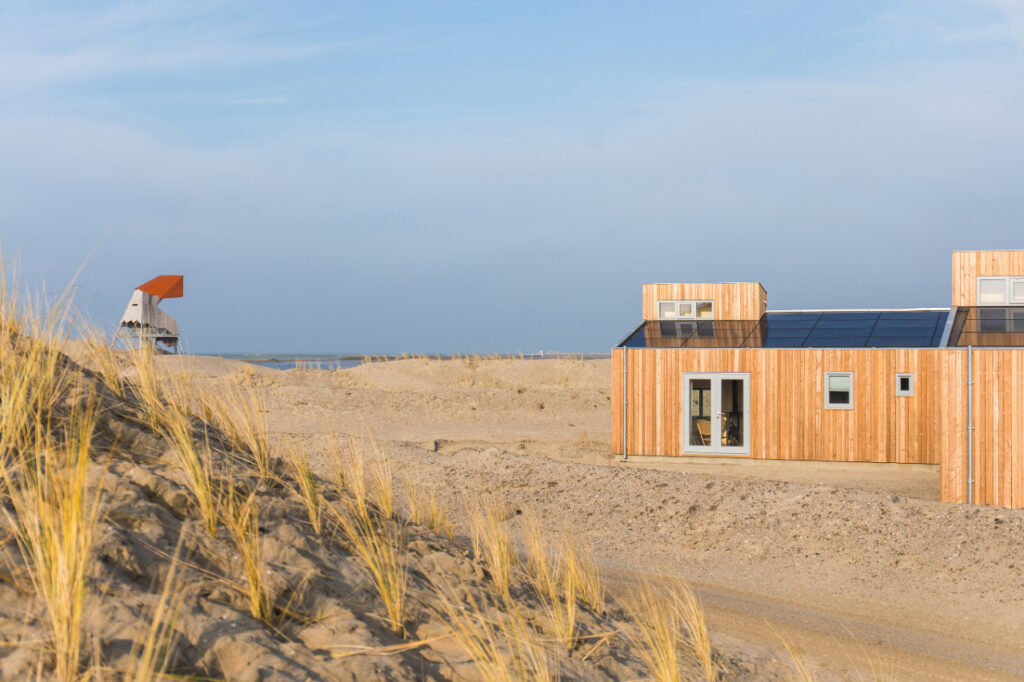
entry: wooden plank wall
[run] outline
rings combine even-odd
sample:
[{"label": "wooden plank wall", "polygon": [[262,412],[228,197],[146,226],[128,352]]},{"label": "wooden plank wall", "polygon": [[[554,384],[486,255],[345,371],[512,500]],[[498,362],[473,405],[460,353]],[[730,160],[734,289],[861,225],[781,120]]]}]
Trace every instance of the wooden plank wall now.
[{"label": "wooden plank wall", "polygon": [[[967,502],[967,349],[615,349],[612,364],[612,446],[615,453],[622,454],[622,362],[627,352],[628,454],[682,456],[682,375],[684,371],[734,371],[751,373],[751,457],[764,459],[941,464],[941,499],[948,502]],[[974,349],[972,358],[974,419],[974,503],[1024,509],[1024,349]],[[826,371],[854,371],[854,410],[824,410],[823,375]],[[895,373],[915,373],[914,397],[895,397]]]},{"label": "wooden plank wall", "polygon": [[766,294],[762,285],[756,282],[741,282],[737,283],[697,283],[643,284],[643,320],[658,320],[657,304],[658,300],[713,300],[715,304],[714,317],[720,320],[759,320],[766,310]]},{"label": "wooden plank wall", "polygon": [[[938,464],[951,424],[939,425],[933,417],[948,385],[947,373],[957,371],[959,364],[948,365],[942,360],[957,353],[935,349],[756,349],[628,349],[628,445],[630,454],[681,456],[682,372],[727,371],[751,373],[751,457],[776,459],[921,463]],[[854,410],[825,410],[824,405],[824,373],[830,371],[854,371]],[[895,373],[911,372],[915,374],[915,396],[895,396]],[[616,391],[621,394],[621,357],[612,368],[618,374]]]},{"label": "wooden plank wall", "polygon": [[[1024,403],[1024,349],[976,349],[972,359],[974,419],[974,501],[979,504],[989,504],[1015,508],[1024,508]],[[943,499],[952,502],[966,502],[967,463],[965,450],[959,461],[943,461]],[[966,394],[962,405],[966,406]]]},{"label": "wooden plank wall", "polygon": [[952,255],[952,306],[975,306],[977,297],[976,278],[980,276],[1024,276],[1024,250],[1012,251],[954,251]]}]

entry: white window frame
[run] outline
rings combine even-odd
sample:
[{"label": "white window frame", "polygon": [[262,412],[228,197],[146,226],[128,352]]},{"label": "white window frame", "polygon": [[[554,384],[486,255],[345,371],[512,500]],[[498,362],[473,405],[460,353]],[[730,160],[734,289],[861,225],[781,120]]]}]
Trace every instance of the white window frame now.
[{"label": "white window frame", "polygon": [[[684,454],[699,454],[745,456],[750,456],[750,410],[751,388],[750,373],[691,372],[682,374],[682,386],[683,394],[681,403],[682,437],[682,450]],[[740,446],[729,446],[721,445],[722,385],[723,380],[739,380],[743,382],[743,424],[744,444]],[[691,379],[710,379],[711,436],[709,445],[692,445],[689,440],[691,403],[689,389]]]},{"label": "white window frame", "polygon": [[1013,294],[1014,284],[1024,284],[1024,277],[1008,277],[1007,292],[1007,300],[1009,305],[1020,305],[1024,304],[1024,297],[1020,298],[1014,298]]},{"label": "white window frame", "polygon": [[[685,320],[715,320],[714,300],[657,300],[657,319],[660,321]],[[674,304],[676,313],[676,317],[666,318],[661,316],[661,308],[664,303]],[[710,304],[712,313],[710,318],[703,318],[697,317],[697,308],[698,304]],[[679,315],[679,307],[689,304],[691,312],[689,315]]]},{"label": "white window frame", "polygon": [[[992,277],[987,276],[976,278],[976,304],[979,306],[995,306],[1018,305],[1024,305],[1024,298],[1013,298],[1013,292],[1014,284],[1024,283],[1024,277],[1012,276]],[[996,281],[1001,283],[1003,287],[1003,301],[996,303],[983,303],[981,299],[981,291],[982,283]]]},{"label": "white window frame", "polygon": [[[913,373],[896,373],[895,378],[895,395],[901,397],[910,397],[914,396],[914,391],[915,377]],[[909,388],[905,391],[901,389],[901,379],[908,378],[909,380]]]},{"label": "white window frame", "polygon": [[[854,372],[824,372],[824,407],[828,410],[852,410],[854,403]],[[849,377],[850,382],[849,395],[849,403],[832,403],[830,400],[829,379],[834,376],[844,376]]]}]

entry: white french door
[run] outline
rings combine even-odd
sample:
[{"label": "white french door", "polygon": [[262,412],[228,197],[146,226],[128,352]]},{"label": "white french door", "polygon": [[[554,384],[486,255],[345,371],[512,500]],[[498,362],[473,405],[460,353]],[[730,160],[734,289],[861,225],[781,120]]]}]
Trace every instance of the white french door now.
[{"label": "white french door", "polygon": [[683,452],[689,454],[716,454],[748,456],[750,452],[749,403],[750,373],[683,373],[682,426]]}]

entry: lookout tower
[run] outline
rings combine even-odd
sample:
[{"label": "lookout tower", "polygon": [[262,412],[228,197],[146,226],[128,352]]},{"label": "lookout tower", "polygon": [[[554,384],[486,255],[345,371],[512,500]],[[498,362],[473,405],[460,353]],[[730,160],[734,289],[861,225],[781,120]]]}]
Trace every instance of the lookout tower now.
[{"label": "lookout tower", "polygon": [[129,339],[136,338],[141,342],[149,342],[159,349],[162,345],[167,350],[177,352],[179,340],[179,329],[175,320],[157,306],[163,299],[183,297],[183,275],[161,275],[139,286],[134,290],[114,337],[113,342],[122,336]]}]

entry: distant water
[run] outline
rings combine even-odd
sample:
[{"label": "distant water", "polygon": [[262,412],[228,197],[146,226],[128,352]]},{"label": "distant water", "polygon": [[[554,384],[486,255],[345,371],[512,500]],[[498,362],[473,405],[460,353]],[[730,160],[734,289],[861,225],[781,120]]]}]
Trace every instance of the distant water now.
[{"label": "distant water", "polygon": [[[294,369],[299,366],[304,369],[333,370],[347,369],[361,365],[367,357],[371,362],[397,360],[409,357],[405,355],[377,355],[373,356],[355,355],[297,355],[277,354],[273,355],[261,354],[221,354],[220,357],[248,362],[265,367],[282,370]],[[567,358],[600,359],[610,357],[609,354],[589,353],[578,354],[547,351],[529,354],[500,354],[501,358],[544,359]],[[462,359],[464,355],[431,355],[426,356],[433,359]],[[483,355],[484,360],[494,355]]]},{"label": "distant water", "polygon": [[362,356],[344,355],[340,356],[264,355],[222,355],[222,357],[248,362],[265,367],[282,370],[294,369],[299,366],[305,369],[332,370],[346,369],[358,366],[363,363]]}]

